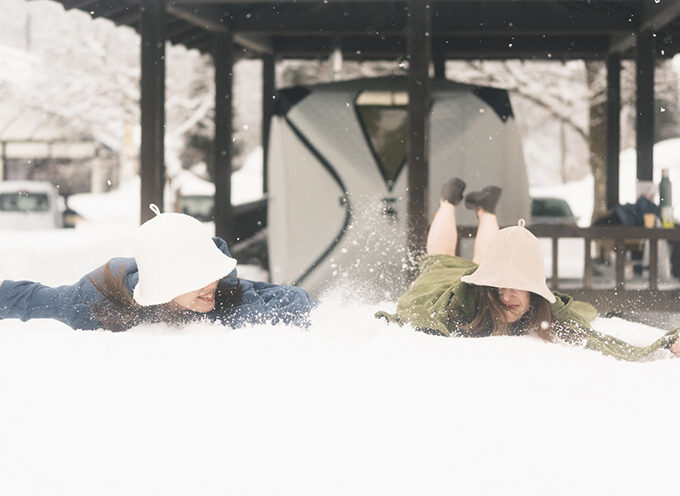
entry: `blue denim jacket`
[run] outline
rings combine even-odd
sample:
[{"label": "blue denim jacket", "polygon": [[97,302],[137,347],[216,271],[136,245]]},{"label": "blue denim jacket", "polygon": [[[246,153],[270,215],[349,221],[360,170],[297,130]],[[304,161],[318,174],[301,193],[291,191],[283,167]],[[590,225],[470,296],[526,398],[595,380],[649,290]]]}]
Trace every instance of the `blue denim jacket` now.
[{"label": "blue denim jacket", "polygon": [[[0,286],[0,319],[17,318],[23,321],[38,318],[56,319],[75,329],[95,329],[104,327],[91,312],[92,305],[99,301],[105,301],[105,297],[92,285],[88,276],[96,280],[104,267],[100,267],[87,275],[74,284],[56,287],[49,287],[33,281],[18,281],[4,280]],[[236,269],[221,281],[233,284],[240,283],[243,293],[243,299],[240,305],[223,313],[213,311],[203,314],[207,321],[218,321],[224,325],[236,328],[249,324],[268,323],[281,323],[302,326],[309,326],[309,312],[316,304],[303,289],[291,286],[285,286],[241,279],[237,279]],[[121,272],[131,295],[139,277],[136,261],[132,258],[115,258],[110,261],[113,273],[117,275]],[[226,242],[220,238],[212,238],[221,251],[230,256]]]}]

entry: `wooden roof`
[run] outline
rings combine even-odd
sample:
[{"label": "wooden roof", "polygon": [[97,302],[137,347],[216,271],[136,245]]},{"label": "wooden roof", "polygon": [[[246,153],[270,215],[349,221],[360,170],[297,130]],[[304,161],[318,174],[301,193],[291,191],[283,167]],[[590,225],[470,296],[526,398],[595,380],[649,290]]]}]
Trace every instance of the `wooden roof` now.
[{"label": "wooden roof", "polygon": [[[656,34],[657,57],[671,57],[680,51],[680,0],[432,0],[432,54],[450,59],[555,59],[559,60],[603,58],[610,51],[628,58],[634,57],[635,32],[651,31]],[[245,56],[273,53],[282,58],[315,58],[328,56],[334,49],[340,48],[347,59],[394,59],[406,54],[407,1],[401,0],[167,0],[167,37],[171,42],[204,51],[211,50],[212,33],[233,31],[236,43],[242,47]],[[94,17],[104,17],[118,24],[139,28],[140,10],[146,0],[56,0],[67,9],[75,8],[88,12]]]}]

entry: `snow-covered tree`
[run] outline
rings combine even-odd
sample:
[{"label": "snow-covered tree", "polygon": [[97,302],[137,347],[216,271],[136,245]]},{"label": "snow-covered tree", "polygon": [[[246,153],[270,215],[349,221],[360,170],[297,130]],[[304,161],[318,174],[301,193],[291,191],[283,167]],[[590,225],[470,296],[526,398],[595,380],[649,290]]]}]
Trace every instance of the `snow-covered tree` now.
[{"label": "snow-covered tree", "polygon": [[[139,97],[140,59],[140,38],[132,28],[118,27],[106,19],[93,19],[85,12],[76,9],[65,12],[61,5],[51,1],[25,2],[18,0],[2,0],[13,4],[16,16],[24,15],[23,31],[19,44],[32,59],[30,77],[7,82],[14,98],[30,108],[39,109],[66,119],[75,129],[81,129],[113,150],[122,151],[126,126],[137,130],[140,117]],[[213,107],[213,90],[212,63],[209,57],[183,47],[167,45],[166,52],[166,158],[169,176],[179,168],[185,137],[206,117]]]}]

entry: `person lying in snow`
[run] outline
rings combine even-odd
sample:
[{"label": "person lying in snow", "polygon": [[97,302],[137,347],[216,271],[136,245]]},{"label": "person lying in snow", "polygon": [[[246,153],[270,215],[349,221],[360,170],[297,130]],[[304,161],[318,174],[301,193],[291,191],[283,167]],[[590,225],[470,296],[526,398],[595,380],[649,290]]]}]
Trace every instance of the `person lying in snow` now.
[{"label": "person lying in snow", "polygon": [[570,296],[549,290],[546,284],[542,249],[537,239],[525,228],[523,219],[515,226],[499,230],[495,210],[502,189],[492,186],[465,195],[465,206],[477,211],[478,225],[472,261],[455,256],[457,240],[456,207],[462,200],[465,183],[456,177],[442,187],[440,204],[429,230],[425,257],[421,260],[419,277],[399,299],[396,313],[378,312],[376,316],[400,324],[409,324],[422,331],[447,336],[481,337],[495,335],[536,335],[545,341],[575,344],[621,359],[634,361],[649,357],[659,350],[665,348],[680,356],[680,328],[671,331],[649,346],[638,347],[594,330],[589,324],[597,315],[596,309],[587,303],[574,300]]},{"label": "person lying in snow", "polygon": [[152,205],[155,217],[139,226],[134,247],[134,258],[115,258],[73,284],[54,288],[30,281],[0,281],[0,318],[18,318],[24,321],[36,318],[56,319],[75,329],[91,329],[104,328],[113,331],[123,331],[140,324],[162,322],[177,326],[199,320],[216,321],[231,327],[268,322],[307,326],[310,311],[314,304],[306,292],[298,288],[236,278],[236,259],[231,258],[226,242],[219,238],[212,238],[201,223],[188,215],[173,213],[161,213]]}]

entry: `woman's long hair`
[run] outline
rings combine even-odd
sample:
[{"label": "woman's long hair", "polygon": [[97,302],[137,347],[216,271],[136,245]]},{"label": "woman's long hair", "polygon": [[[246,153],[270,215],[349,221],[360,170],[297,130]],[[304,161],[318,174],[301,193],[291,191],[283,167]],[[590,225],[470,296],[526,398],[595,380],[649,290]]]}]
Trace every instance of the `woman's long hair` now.
[{"label": "woman's long hair", "polygon": [[[201,320],[204,314],[180,308],[175,308],[168,303],[158,305],[144,306],[140,305],[133,299],[128,290],[123,273],[124,267],[121,268],[118,274],[114,274],[110,262],[104,266],[100,277],[96,280],[88,276],[89,280],[98,291],[104,296],[105,300],[96,302],[92,305],[91,310],[93,314],[102,324],[107,329],[115,332],[124,331],[141,324],[160,322],[179,327],[193,321]],[[215,293],[215,312],[226,312],[233,308],[241,303],[243,294],[240,284],[232,285],[223,284],[220,280]]]},{"label": "woman's long hair", "polygon": [[501,300],[499,296],[498,288],[487,286],[475,286],[475,293],[477,305],[475,315],[469,323],[459,326],[463,332],[472,336],[505,335],[514,335],[534,332],[542,339],[550,342],[554,340],[551,323],[552,319],[549,302],[542,297],[530,291],[530,306],[525,315],[515,322],[509,323],[504,320],[506,307]]}]

